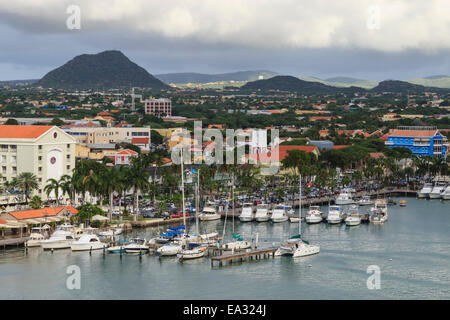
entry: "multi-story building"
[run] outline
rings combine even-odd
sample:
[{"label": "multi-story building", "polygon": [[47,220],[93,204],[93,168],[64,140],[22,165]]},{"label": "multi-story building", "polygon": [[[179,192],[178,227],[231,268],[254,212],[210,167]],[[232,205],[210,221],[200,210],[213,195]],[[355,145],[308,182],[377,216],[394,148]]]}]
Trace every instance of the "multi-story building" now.
[{"label": "multi-story building", "polygon": [[158,99],[151,99],[145,100],[143,101],[145,106],[145,114],[149,114],[153,115],[157,117],[169,117],[172,115],[172,111],[171,100],[166,98],[162,98]]},{"label": "multi-story building", "polygon": [[148,127],[85,127],[69,126],[63,129],[69,134],[75,138],[77,143],[85,145],[92,144],[114,144],[124,142],[132,143],[133,138],[148,138],[148,144],[150,144],[151,129]]},{"label": "multi-story building", "polygon": [[24,172],[31,172],[37,177],[39,186],[33,193],[33,195],[39,195],[43,200],[47,199],[47,195],[43,190],[49,178],[59,180],[63,175],[67,175],[71,176],[75,165],[75,148],[76,140],[61,129],[55,126],[38,126],[0,125],[0,171],[3,182],[10,181],[19,175]]},{"label": "multi-story building", "polygon": [[389,148],[402,147],[410,149],[412,153],[418,156],[423,156],[425,155],[439,157],[445,159],[447,155],[448,145],[447,137],[443,135],[434,127],[400,127],[390,131],[387,136],[387,140],[385,143]]}]

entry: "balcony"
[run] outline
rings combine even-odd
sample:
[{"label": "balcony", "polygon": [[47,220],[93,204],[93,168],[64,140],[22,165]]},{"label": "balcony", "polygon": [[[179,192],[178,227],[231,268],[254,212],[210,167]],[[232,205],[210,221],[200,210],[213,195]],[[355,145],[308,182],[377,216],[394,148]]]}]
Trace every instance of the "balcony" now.
[{"label": "balcony", "polygon": [[430,143],[414,143],[413,146],[416,147],[429,147],[430,145]]}]

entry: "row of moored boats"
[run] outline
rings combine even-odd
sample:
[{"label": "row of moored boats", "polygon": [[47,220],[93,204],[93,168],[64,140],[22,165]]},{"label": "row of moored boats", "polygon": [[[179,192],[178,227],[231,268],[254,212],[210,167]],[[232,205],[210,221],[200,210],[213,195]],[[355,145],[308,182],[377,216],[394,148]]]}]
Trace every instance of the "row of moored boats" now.
[{"label": "row of moored boats", "polygon": [[436,182],[434,185],[430,183],[426,183],[421,190],[417,192],[417,197],[420,198],[439,199],[446,200],[450,200],[450,184],[448,184],[444,182]]}]

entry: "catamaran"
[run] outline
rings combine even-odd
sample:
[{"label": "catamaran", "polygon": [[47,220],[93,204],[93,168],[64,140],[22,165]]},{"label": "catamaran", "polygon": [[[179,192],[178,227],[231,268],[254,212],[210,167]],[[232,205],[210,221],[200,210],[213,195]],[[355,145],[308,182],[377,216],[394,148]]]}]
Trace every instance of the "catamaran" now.
[{"label": "catamaran", "polygon": [[421,190],[417,193],[417,197],[420,198],[427,198],[432,191],[433,187],[434,186],[430,183],[425,183],[425,184]]},{"label": "catamaran", "polygon": [[327,222],[330,224],[340,224],[342,221],[342,212],[343,210],[341,206],[333,205],[332,204],[329,208],[327,218]]},{"label": "catamaran", "polygon": [[310,207],[305,219],[307,223],[312,224],[316,223],[320,223],[322,220],[322,213],[319,206],[310,206]]},{"label": "catamaran", "polygon": [[243,222],[249,222],[253,220],[254,219],[253,212],[253,204],[251,203],[244,203],[242,209],[241,213],[239,217],[240,221]]},{"label": "catamaran", "polygon": [[[301,232],[301,198],[300,196],[299,209],[299,234],[290,238],[286,242],[281,244],[279,248],[275,252],[275,256],[289,255],[295,257],[302,257],[320,253],[320,246],[314,245],[310,245],[308,241],[302,239]],[[300,190],[299,194],[302,195],[301,188],[301,175],[300,177]]]},{"label": "catamaran", "polygon": [[270,219],[270,215],[269,211],[268,206],[267,204],[258,204],[257,207],[255,216],[255,220],[258,222],[265,222],[269,220]]}]

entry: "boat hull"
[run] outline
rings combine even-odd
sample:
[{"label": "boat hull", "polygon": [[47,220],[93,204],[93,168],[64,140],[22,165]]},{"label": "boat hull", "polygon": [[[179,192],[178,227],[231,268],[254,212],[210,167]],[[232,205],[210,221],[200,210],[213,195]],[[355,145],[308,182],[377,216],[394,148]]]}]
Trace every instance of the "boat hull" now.
[{"label": "boat hull", "polygon": [[277,223],[284,222],[288,220],[289,218],[286,216],[282,217],[277,217],[273,218],[272,216],[271,220],[272,222]]},{"label": "boat hull", "polygon": [[427,198],[429,195],[429,193],[419,192],[417,194],[418,199],[419,198]]},{"label": "boat hull", "polygon": [[255,220],[258,222],[266,222],[270,220],[270,218],[267,214],[267,216],[259,216],[255,217]]},{"label": "boat hull", "polygon": [[253,221],[254,218],[251,216],[239,216],[239,220],[242,222],[249,222]]},{"label": "boat hull", "polygon": [[218,220],[222,217],[218,214],[211,214],[209,215],[200,215],[199,218],[201,221],[211,221]]},{"label": "boat hull", "polygon": [[71,248],[72,251],[83,251],[98,250],[106,248],[106,244],[102,243],[92,243],[94,244],[86,243],[80,244],[72,243]]},{"label": "boat hull", "polygon": [[73,241],[62,240],[56,241],[47,241],[43,240],[45,241],[41,241],[41,246],[44,250],[59,249],[66,249],[70,248]]},{"label": "boat hull", "polygon": [[430,193],[429,196],[430,199],[439,199],[441,198],[441,194],[439,193]]},{"label": "boat hull", "polygon": [[317,217],[315,216],[307,216],[305,220],[306,220],[306,223],[310,224],[314,224],[322,222],[322,217],[318,216]]},{"label": "boat hull", "polygon": [[342,218],[336,218],[332,217],[334,218],[327,218],[327,223],[330,224],[340,224],[342,222]]},{"label": "boat hull", "polygon": [[341,205],[354,204],[354,201],[350,199],[336,199],[335,202],[336,205]]},{"label": "boat hull", "polygon": [[355,220],[357,219],[353,220],[354,219],[350,220],[345,220],[346,225],[349,226],[356,226],[361,224],[361,220]]}]

